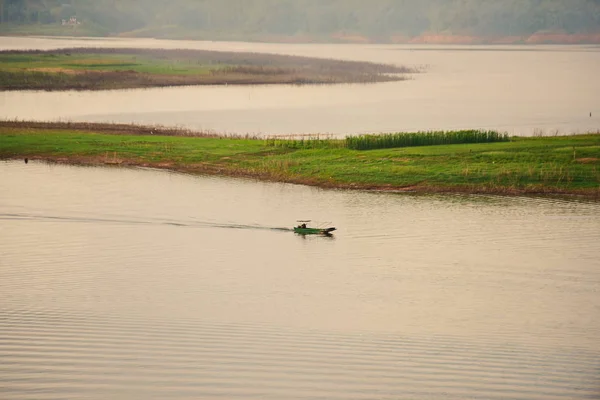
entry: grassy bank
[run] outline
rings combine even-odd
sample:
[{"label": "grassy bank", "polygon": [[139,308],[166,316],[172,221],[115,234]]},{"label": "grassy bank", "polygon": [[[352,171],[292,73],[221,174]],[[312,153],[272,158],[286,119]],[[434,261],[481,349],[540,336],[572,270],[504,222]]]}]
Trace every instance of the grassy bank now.
[{"label": "grassy bank", "polygon": [[54,90],[77,89],[87,90],[192,85],[247,84],[312,84],[335,83],[365,83],[406,79],[403,74],[417,72],[409,68],[363,62],[355,62],[277,55],[249,53],[235,53],[195,50],[129,49],[104,49],[74,48],[48,51],[0,51],[0,90]]},{"label": "grassy bank", "polygon": [[104,131],[100,125],[61,127],[57,124],[47,126],[10,123],[0,123],[0,159],[37,159],[77,164],[139,166],[156,167],[188,172],[251,177],[267,180],[298,183],[323,187],[431,192],[450,192],[516,194],[576,194],[597,198],[600,193],[600,134],[527,138],[511,138],[510,142],[439,145],[372,150],[350,150],[343,145],[344,140],[328,140],[313,148],[295,148],[288,146],[273,146],[273,140],[214,137],[202,137],[161,136],[159,130],[149,135],[151,128],[131,128],[132,134],[126,134],[126,127]]}]

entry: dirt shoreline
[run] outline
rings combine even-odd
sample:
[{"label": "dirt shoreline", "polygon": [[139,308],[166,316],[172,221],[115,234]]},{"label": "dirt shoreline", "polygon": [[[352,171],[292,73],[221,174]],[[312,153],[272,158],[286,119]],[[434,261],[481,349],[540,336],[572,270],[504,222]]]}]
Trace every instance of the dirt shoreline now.
[{"label": "dirt shoreline", "polygon": [[[480,185],[454,186],[433,186],[428,184],[418,185],[402,186],[354,183],[348,184],[336,182],[325,182],[313,179],[300,177],[291,177],[283,178],[270,173],[254,173],[238,170],[229,170],[216,165],[202,164],[183,165],[172,162],[140,162],[106,154],[105,156],[96,157],[82,156],[69,157],[59,156],[34,156],[27,158],[25,162],[34,161],[66,165],[102,167],[149,168],[196,175],[222,176],[238,178],[252,179],[265,182],[295,184],[331,190],[351,190],[396,193],[435,194],[462,194],[485,195],[514,196],[557,196],[585,198],[589,200],[600,201],[600,187],[592,190],[579,189],[561,190],[554,188],[535,187],[524,189],[517,188]],[[23,161],[23,157],[12,157],[4,160]]]}]

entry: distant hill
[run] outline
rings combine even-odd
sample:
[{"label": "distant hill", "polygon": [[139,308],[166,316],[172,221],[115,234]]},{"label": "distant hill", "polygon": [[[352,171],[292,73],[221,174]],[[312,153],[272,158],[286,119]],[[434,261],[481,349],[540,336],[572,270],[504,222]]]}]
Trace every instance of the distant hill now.
[{"label": "distant hill", "polygon": [[206,39],[298,41],[376,42],[451,43],[600,43],[600,0],[315,0],[171,0],[167,3],[163,0],[0,0],[0,34],[67,34],[105,36],[111,35]]}]

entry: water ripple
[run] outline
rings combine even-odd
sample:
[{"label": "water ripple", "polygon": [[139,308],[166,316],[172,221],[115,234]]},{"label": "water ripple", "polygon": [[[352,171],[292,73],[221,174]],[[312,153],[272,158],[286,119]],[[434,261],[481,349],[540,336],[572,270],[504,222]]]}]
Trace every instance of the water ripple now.
[{"label": "water ripple", "polygon": [[177,395],[182,398],[211,395],[251,397],[255,396],[297,398],[425,398],[432,396],[539,399],[558,398],[593,398],[597,393],[597,373],[600,368],[599,355],[537,346],[516,348],[498,343],[453,337],[425,338],[343,334],[281,330],[271,327],[249,325],[184,323],[168,324],[142,320],[132,323],[118,319],[85,317],[74,314],[44,318],[43,313],[13,312],[0,314],[0,329],[3,333],[0,343],[0,380],[5,399],[52,397],[52,393],[71,397],[124,395],[125,391],[143,396],[151,392],[154,397]]}]

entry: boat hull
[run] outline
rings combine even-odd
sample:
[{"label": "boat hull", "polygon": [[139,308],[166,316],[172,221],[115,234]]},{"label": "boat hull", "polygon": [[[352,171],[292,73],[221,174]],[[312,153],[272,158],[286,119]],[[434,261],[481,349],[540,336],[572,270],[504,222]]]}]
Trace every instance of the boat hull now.
[{"label": "boat hull", "polygon": [[322,228],[302,228],[296,227],[293,229],[295,233],[306,235],[315,234],[327,235],[336,230],[334,227],[321,229]]}]

